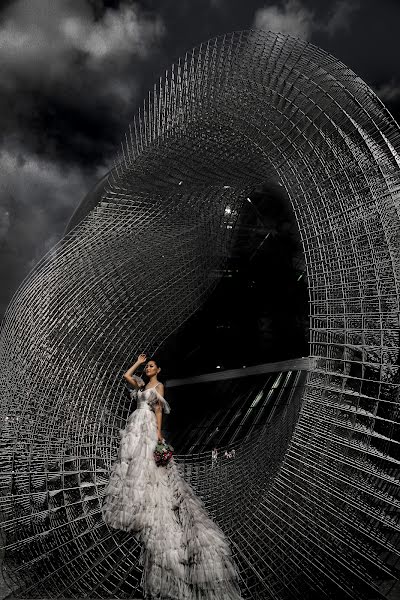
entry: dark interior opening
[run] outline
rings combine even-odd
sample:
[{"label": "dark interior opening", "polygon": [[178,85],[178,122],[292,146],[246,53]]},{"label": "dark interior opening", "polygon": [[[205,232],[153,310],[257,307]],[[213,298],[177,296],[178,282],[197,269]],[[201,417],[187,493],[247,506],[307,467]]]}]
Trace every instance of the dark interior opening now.
[{"label": "dark interior opening", "polygon": [[219,283],[203,307],[169,338],[159,352],[158,357],[162,365],[164,378],[175,378],[290,359],[308,355],[308,297],[304,258],[297,224],[289,200],[283,187],[269,182],[256,188],[244,203],[235,228],[235,238],[231,253],[223,269]]}]

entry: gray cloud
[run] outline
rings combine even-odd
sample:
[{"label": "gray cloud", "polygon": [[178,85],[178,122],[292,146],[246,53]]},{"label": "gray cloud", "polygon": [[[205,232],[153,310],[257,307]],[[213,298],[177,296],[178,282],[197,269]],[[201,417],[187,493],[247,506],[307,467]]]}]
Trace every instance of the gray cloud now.
[{"label": "gray cloud", "polygon": [[2,254],[0,274],[3,283],[0,294],[0,313],[4,312],[13,292],[32,266],[58,241],[74,209],[99,178],[109,169],[141,91],[146,64],[157,51],[165,33],[162,20],[156,14],[144,12],[136,2],[123,2],[114,10],[97,1],[97,12],[89,0],[16,0],[1,12],[0,33],[0,187],[0,246]]},{"label": "gray cloud", "polygon": [[20,154],[3,149],[0,153],[0,170],[2,174],[0,192],[0,246],[2,254],[0,269],[0,276],[3,283],[0,293],[0,311],[3,313],[10,299],[10,295],[19,283],[36,263],[60,238],[72,212],[95,182],[104,173],[105,165],[100,166],[91,174],[83,172],[79,167],[64,166],[26,153]]},{"label": "gray cloud", "polygon": [[255,12],[254,23],[254,27],[260,29],[273,31],[295,36],[306,40],[310,39],[315,32],[322,32],[331,36],[335,35],[338,31],[343,30],[348,28],[353,13],[357,10],[359,6],[358,2],[352,1],[340,0],[336,2],[328,14],[324,19],[317,17],[315,10],[310,9],[298,0],[285,0],[283,3],[270,5],[260,9]]},{"label": "gray cloud", "polygon": [[375,88],[375,91],[382,101],[390,103],[396,101],[400,99],[400,83],[393,77],[389,82],[381,84],[379,87]]},{"label": "gray cloud", "polygon": [[286,0],[283,5],[275,5],[267,6],[256,11],[254,21],[254,27],[258,29],[268,30],[296,36],[307,40],[311,35],[314,25],[314,13],[306,8],[298,0]]},{"label": "gray cloud", "polygon": [[329,14],[326,22],[315,23],[315,29],[327,33],[332,36],[341,31],[348,31],[351,24],[353,15],[359,10],[360,4],[358,0],[354,0],[350,1],[346,0],[338,0],[335,4]]},{"label": "gray cloud", "polygon": [[138,93],[140,85],[139,67],[151,54],[164,32],[161,20],[154,16],[146,16],[136,4],[122,4],[118,10],[105,10],[101,19],[95,21],[89,4],[85,1],[65,0],[17,0],[4,12],[0,30],[0,67],[2,74],[0,85],[4,116],[0,121],[2,136],[23,134],[24,146],[33,145],[30,149],[37,153],[47,152],[52,155],[59,150],[59,144],[63,145],[61,152],[65,155],[70,143],[73,157],[78,155],[77,146],[85,152],[88,139],[99,138],[95,130],[104,131],[106,139],[112,142],[107,124],[116,137],[115,121],[126,122]]},{"label": "gray cloud", "polygon": [[45,69],[51,69],[45,74],[57,76],[69,68],[76,58],[75,52],[83,53],[86,69],[99,69],[106,61],[113,60],[119,61],[134,54],[145,58],[149,53],[153,42],[163,34],[163,27],[161,19],[145,17],[136,4],[122,4],[118,11],[107,9],[101,20],[95,21],[89,3],[71,0],[17,0],[4,11],[0,29],[1,39],[0,47],[2,51],[0,58],[2,66],[10,65],[14,71],[21,67],[24,72],[32,66],[34,75]]}]

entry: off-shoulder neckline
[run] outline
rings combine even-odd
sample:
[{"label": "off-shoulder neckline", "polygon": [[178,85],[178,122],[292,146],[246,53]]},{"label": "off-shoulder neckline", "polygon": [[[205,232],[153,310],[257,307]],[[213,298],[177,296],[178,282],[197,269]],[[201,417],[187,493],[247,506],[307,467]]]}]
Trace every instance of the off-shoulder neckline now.
[{"label": "off-shoulder neckline", "polygon": [[148,388],[144,387],[141,391],[145,391],[149,390],[154,389],[159,386],[161,382],[158,382],[156,385]]}]

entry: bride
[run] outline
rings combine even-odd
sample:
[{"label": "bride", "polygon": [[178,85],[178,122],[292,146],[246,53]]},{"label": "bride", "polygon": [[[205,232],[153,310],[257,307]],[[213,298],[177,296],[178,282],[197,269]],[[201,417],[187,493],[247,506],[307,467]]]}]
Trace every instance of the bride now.
[{"label": "bride", "polygon": [[238,582],[238,574],[233,562],[229,545],[221,529],[210,519],[202,502],[188,483],[183,479],[173,458],[166,466],[156,466],[153,454],[157,442],[162,440],[162,414],[170,412],[169,404],[164,398],[164,385],[156,379],[161,370],[155,360],[148,360],[145,369],[148,383],[134,374],[137,368],[147,361],[146,354],[140,354],[137,360],[124,375],[125,380],[133,387],[132,393],[137,399],[137,409],[129,416],[125,429],[120,430],[120,445],[117,459],[112,466],[102,509],[103,520],[111,527],[131,532],[143,544],[140,561],[143,566],[142,586],[147,599],[179,600],[241,600]]}]

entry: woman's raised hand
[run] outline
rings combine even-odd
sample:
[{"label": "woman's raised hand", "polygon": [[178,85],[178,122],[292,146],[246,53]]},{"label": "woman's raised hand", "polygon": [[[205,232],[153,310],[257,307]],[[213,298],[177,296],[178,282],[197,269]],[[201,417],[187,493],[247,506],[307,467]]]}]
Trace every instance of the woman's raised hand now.
[{"label": "woman's raised hand", "polygon": [[137,363],[142,364],[145,362],[146,362],[147,358],[146,354],[142,353],[138,356]]}]

